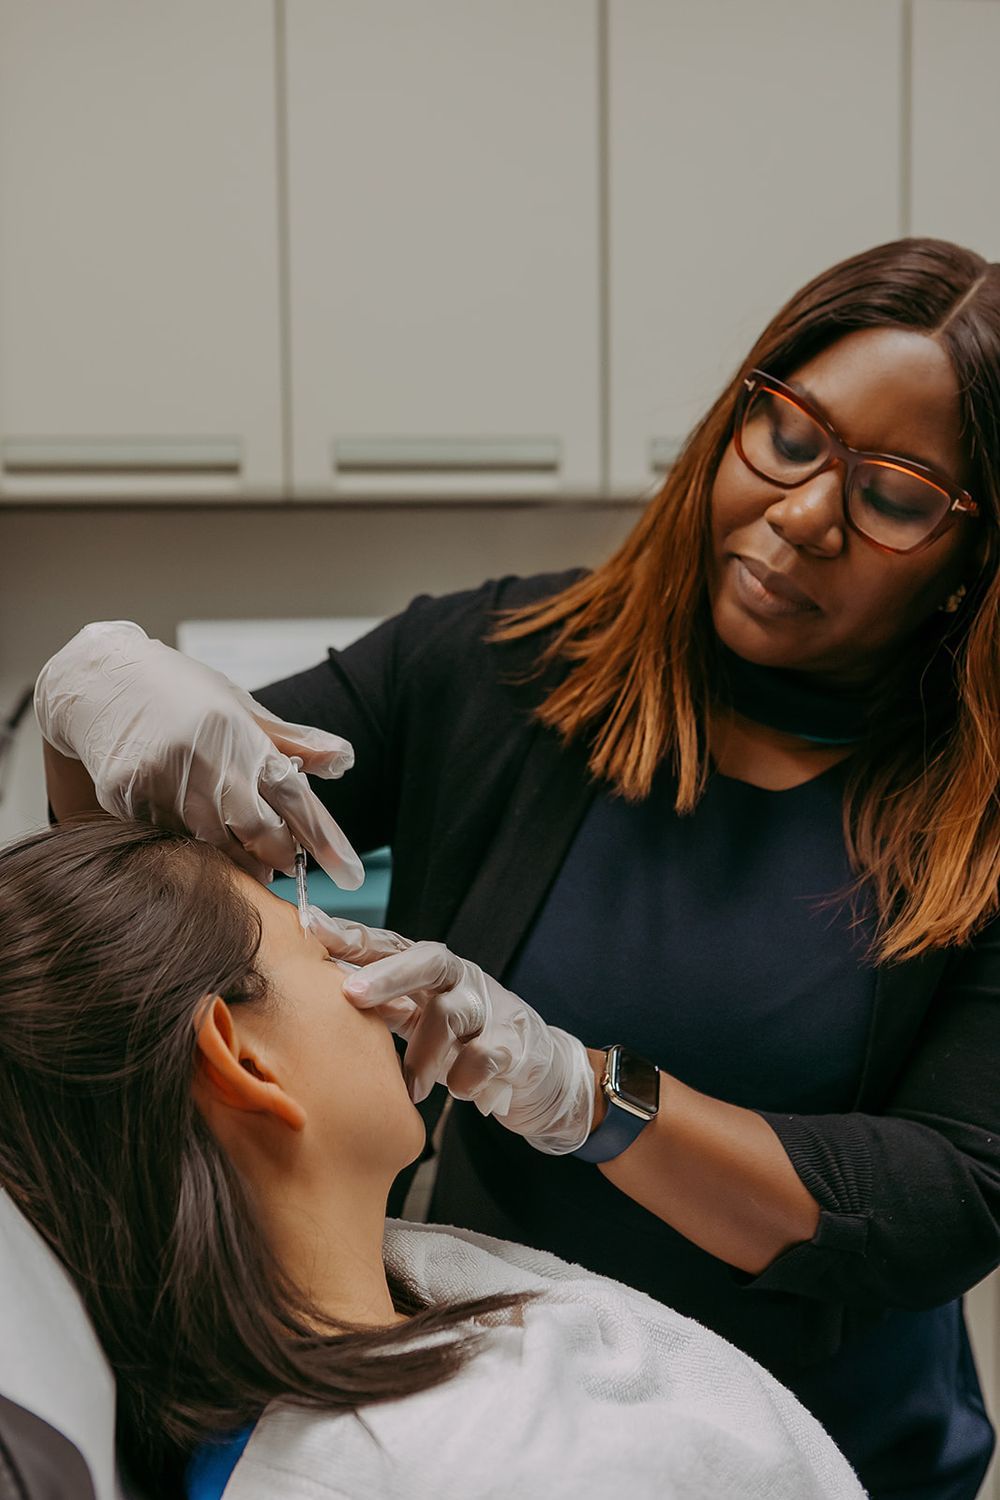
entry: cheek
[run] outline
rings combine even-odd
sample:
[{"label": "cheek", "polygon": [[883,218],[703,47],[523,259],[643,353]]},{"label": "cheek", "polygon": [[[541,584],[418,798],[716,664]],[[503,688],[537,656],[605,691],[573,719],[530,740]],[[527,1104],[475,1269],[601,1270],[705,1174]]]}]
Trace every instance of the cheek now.
[{"label": "cheek", "polygon": [[327,1050],[329,1063],[340,1088],[345,1094],[367,1096],[377,1089],[380,1093],[398,1070],[392,1053],[391,1040],[385,1027],[374,1017],[358,1011],[345,998],[336,1002],[336,1022],[332,1025]]},{"label": "cheek", "polygon": [[413,1138],[413,1154],[417,1154],[423,1145],[423,1123],[408,1096],[391,1034],[380,1020],[356,1010],[346,999],[336,1002],[336,1025],[332,1025],[326,1048],[326,1083],[322,1107],[334,1137],[353,1139],[355,1154],[394,1160]]},{"label": "cheek", "polygon": [[855,592],[857,608],[871,618],[878,638],[885,641],[902,640],[934,615],[945,598],[956,586],[963,576],[963,558],[957,548],[933,549],[909,559],[885,557],[869,549],[872,560],[865,577],[852,578],[848,598]]},{"label": "cheek", "polygon": [[713,485],[710,502],[710,518],[712,535],[716,543],[723,541],[730,533],[757,518],[766,509],[774,491],[761,489],[761,482],[746,469],[730,444],[724,452]]}]

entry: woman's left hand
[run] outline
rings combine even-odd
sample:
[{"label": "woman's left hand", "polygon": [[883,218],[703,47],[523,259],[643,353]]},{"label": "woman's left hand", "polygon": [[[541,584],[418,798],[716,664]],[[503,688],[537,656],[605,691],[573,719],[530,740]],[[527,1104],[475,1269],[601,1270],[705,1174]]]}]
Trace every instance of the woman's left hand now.
[{"label": "woman's left hand", "polygon": [[396,1033],[408,1039],[404,1065],[411,1095],[416,1104],[427,1096],[435,1082],[445,1083],[453,1097],[474,1102],[483,1114],[488,1114],[547,1154],[566,1154],[580,1146],[591,1131],[595,1104],[595,1075],[583,1043],[562,1030],[548,1025],[532,1008],[470,962],[460,959],[439,942],[410,942],[395,933],[328,916],[311,907],[311,928],[335,958],[364,967],[345,982],[344,995],[360,1009],[375,1009]]}]

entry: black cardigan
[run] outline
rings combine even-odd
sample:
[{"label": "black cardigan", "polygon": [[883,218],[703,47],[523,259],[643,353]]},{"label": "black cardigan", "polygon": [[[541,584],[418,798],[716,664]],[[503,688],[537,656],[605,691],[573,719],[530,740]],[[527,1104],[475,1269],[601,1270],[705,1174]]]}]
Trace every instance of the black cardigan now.
[{"label": "black cardigan", "polygon": [[[281,716],[342,734],[356,747],[356,767],[341,781],[312,784],[359,851],[390,844],[394,867],[387,924],[410,937],[438,939],[501,979],[546,894],[595,789],[581,746],[565,747],[532,716],[552,677],[526,679],[539,650],[538,637],[498,646],[484,641],[498,610],[547,596],[579,576],[576,572],[525,579],[507,578],[444,599],[421,598],[356,644],[319,665],[256,694]],[[763,1113],[822,1210],[815,1238],[783,1253],[757,1277],[731,1272],[747,1293],[784,1306],[782,1340],[794,1327],[798,1356],[812,1361],[836,1350],[848,1325],[865,1324],[884,1307],[932,1307],[965,1291],[1000,1264],[1000,925],[997,919],[969,946],[879,968],[866,1060],[851,1113],[815,1116]]]}]

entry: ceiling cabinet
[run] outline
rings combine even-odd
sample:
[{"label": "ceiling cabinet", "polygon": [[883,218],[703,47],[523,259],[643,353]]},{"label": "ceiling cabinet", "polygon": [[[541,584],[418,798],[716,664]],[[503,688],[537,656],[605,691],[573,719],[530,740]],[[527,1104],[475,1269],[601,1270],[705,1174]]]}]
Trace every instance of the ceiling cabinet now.
[{"label": "ceiling cabinet", "polygon": [[638,497],[658,480],[768,320],[798,286],[842,257],[907,232],[940,234],[1000,258],[1000,201],[992,188],[1000,165],[1000,0],[427,0],[86,0],[5,0],[0,9],[0,499],[287,498],[322,501]]},{"label": "ceiling cabinet", "polygon": [[504,4],[432,0],[415,7],[409,0],[296,0],[287,7],[288,200],[293,477],[299,493],[326,496],[558,494],[599,483],[597,5],[576,0],[505,0]]},{"label": "ceiling cabinet", "polygon": [[610,479],[612,490],[636,494],[670,463],[686,434],[713,402],[769,318],[801,284],[844,256],[900,234],[901,0],[843,0],[827,5],[791,0],[670,0],[609,0],[608,71],[610,343]]},{"label": "ceiling cabinet", "polygon": [[912,36],[912,232],[940,236],[968,246],[993,261],[1000,260],[1000,149],[1000,4],[995,0],[914,0]]},{"label": "ceiling cabinet", "polygon": [[0,9],[0,492],[4,497],[235,496],[282,486],[274,15],[271,0],[172,0],[166,5],[131,0],[5,0]]}]

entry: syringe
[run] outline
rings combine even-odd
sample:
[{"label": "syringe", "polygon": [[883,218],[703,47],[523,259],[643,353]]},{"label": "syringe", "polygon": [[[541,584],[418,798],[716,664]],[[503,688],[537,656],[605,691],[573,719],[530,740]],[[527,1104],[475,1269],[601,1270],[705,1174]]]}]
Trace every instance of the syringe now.
[{"label": "syringe", "polygon": [[[295,844],[294,868],[298,911],[300,925],[305,933],[310,930],[309,903],[306,869],[306,851],[296,839]],[[290,756],[291,763],[297,772],[302,773],[303,762],[300,756]]]},{"label": "syringe", "polygon": [[294,863],[297,901],[299,920],[303,931],[308,932],[310,928],[309,903],[306,868],[306,852],[300,843],[296,842]]}]

